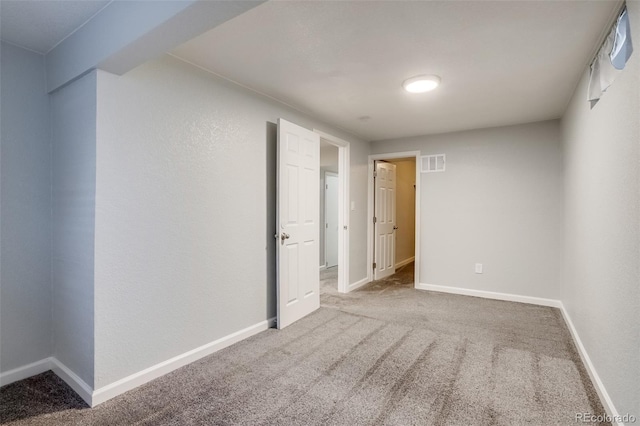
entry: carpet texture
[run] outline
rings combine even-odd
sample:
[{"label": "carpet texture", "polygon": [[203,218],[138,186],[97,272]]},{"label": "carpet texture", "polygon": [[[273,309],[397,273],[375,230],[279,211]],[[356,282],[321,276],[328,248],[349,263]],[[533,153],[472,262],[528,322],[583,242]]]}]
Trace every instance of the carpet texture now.
[{"label": "carpet texture", "polygon": [[320,295],[331,294],[341,294],[338,291],[338,266],[333,267],[324,269],[325,270],[320,271]]},{"label": "carpet texture", "polygon": [[49,372],[0,388],[0,422],[14,425],[191,425],[542,425],[575,425],[576,413],[604,413],[557,309],[421,291],[412,289],[412,264],[382,282],[374,282],[351,294],[323,293],[321,309],[283,330],[268,330],[175,371],[90,410],[65,383]]}]

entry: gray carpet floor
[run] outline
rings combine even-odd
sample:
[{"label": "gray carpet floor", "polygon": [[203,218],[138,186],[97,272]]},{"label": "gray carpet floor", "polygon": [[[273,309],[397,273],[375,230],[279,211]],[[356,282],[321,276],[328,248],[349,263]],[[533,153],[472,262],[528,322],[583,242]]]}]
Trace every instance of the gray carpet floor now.
[{"label": "gray carpet floor", "polygon": [[324,269],[325,270],[320,271],[320,291],[321,295],[332,294],[338,294],[338,266],[333,267]]},{"label": "gray carpet floor", "polygon": [[14,425],[206,425],[575,425],[576,412],[604,413],[558,310],[538,306],[413,290],[413,265],[408,265],[394,276],[346,295],[328,292],[322,294],[322,308],[284,330],[268,330],[175,371],[91,409],[86,406],[65,383],[49,372],[0,388],[0,422]]}]

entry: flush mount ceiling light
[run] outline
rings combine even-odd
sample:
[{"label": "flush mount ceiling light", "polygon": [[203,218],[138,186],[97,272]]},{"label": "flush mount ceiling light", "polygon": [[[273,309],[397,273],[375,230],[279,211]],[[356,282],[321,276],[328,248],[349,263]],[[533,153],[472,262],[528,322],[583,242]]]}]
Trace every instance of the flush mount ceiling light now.
[{"label": "flush mount ceiling light", "polygon": [[403,88],[407,91],[411,93],[422,93],[430,91],[435,89],[439,85],[441,80],[439,76],[433,75],[420,75],[408,79],[403,82]]}]

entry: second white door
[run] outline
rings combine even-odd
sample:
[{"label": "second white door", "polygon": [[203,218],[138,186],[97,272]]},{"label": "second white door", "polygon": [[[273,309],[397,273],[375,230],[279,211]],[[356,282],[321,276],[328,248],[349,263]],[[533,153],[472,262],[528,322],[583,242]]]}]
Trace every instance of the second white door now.
[{"label": "second white door", "polygon": [[397,229],[396,222],[396,165],[384,162],[376,162],[375,191],[374,226],[375,234],[374,279],[378,280],[389,276],[395,273],[395,229]]}]

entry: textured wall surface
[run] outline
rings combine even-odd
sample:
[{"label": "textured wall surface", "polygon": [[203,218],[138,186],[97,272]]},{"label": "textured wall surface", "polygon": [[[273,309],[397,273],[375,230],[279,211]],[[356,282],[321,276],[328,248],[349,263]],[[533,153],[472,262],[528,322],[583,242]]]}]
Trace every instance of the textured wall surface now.
[{"label": "textured wall surface", "polygon": [[[316,128],[352,142],[352,182],[356,191],[366,193],[366,160],[368,145],[299,113],[170,57],[148,63],[121,77],[102,72],[98,75],[98,115],[96,239],[96,388],[275,316],[275,183],[276,123],[279,116],[308,128]],[[365,276],[365,253],[351,250],[351,272],[358,280]],[[360,234],[365,236],[365,202],[360,201],[350,220]]]},{"label": "textured wall surface", "polygon": [[595,106],[591,107],[587,101],[588,73],[586,69],[562,122],[565,174],[565,270],[562,300],[600,377],[620,414],[631,413],[640,419],[640,296],[640,51],[637,47],[640,41],[640,2],[627,2],[636,50],[624,70]]},{"label": "textured wall surface", "polygon": [[350,159],[351,173],[349,182],[351,206],[349,226],[349,234],[350,238],[349,245],[350,258],[349,283],[354,283],[366,278],[371,265],[367,264],[367,217],[368,195],[367,191],[368,185],[368,156],[370,153],[370,145],[367,143],[351,143]]},{"label": "textured wall surface", "polygon": [[[54,356],[68,367],[90,386],[94,384],[94,250],[96,170],[96,72],[94,71],[51,94],[52,144],[52,191],[53,197],[52,220],[52,236],[53,326]],[[117,322],[117,316],[111,320]]]},{"label": "textured wall surface", "polygon": [[389,162],[396,165],[396,176],[397,180],[396,193],[397,193],[396,204],[397,224],[398,228],[396,232],[396,263],[404,261],[414,256],[415,252],[415,183],[416,178],[415,169],[416,164],[413,158],[408,160],[393,160]]},{"label": "textured wall surface", "polygon": [[[412,138],[388,142],[374,142],[371,151],[378,153],[420,150],[423,155],[445,153],[446,157],[446,172],[421,174],[421,235],[420,282],[424,283],[555,299],[560,298],[559,281],[561,270],[562,204],[562,166],[559,121],[549,121],[533,124],[460,132]],[[474,263],[483,263],[484,274],[474,274]]]},{"label": "textured wall surface", "polygon": [[48,97],[46,93],[43,56],[3,43],[1,47],[1,95],[1,173],[0,177],[1,193],[0,304],[0,350],[0,371],[4,372],[48,357],[51,353],[51,276],[50,272],[51,222],[50,146]]}]

